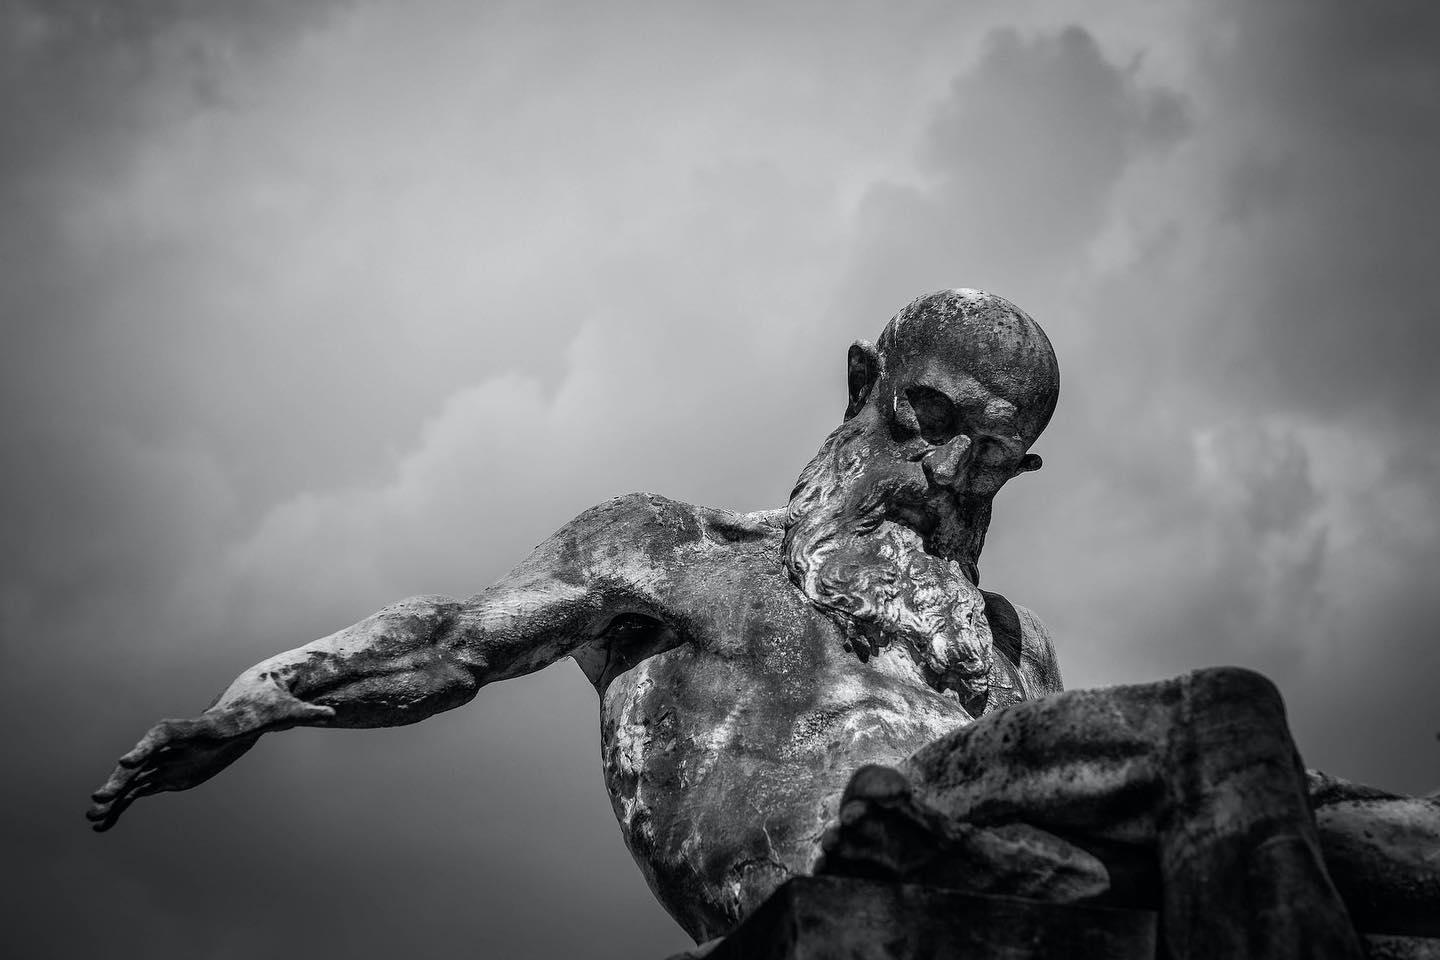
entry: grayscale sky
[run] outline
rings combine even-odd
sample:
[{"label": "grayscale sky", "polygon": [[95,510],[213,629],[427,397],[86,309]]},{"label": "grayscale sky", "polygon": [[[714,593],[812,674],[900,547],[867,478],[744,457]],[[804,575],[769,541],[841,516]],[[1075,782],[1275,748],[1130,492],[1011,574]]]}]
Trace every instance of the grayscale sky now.
[{"label": "grayscale sky", "polygon": [[1245,663],[1276,679],[1310,764],[1403,792],[1439,787],[1440,395],[1434,371],[1440,334],[1440,6],[1432,3],[1210,2],[570,3],[0,2],[0,446],[0,639],[3,655],[7,939],[36,957],[657,957],[688,943],[651,897],[624,849],[600,780],[596,695],[570,663],[485,690],[470,707],[407,729],[275,736],[199,791],[142,801],[113,834],[92,836],[81,816],[88,794],[155,718],[195,714],[243,667],[418,592],[467,594],[489,583],[585,505],[637,489],[735,509],[775,506],[844,409],[844,352],[916,295],[946,286],[979,286],[1016,300],[1050,332],[1064,374],[1060,410],[1036,448],[1047,464],[1000,494],[983,569],[986,584],[1035,609],[1053,627],[1070,687],[1165,677],[1203,664]]}]

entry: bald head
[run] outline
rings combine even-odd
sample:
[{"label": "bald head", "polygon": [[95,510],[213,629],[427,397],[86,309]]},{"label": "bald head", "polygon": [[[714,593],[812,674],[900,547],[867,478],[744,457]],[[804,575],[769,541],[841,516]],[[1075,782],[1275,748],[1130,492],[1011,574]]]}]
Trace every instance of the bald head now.
[{"label": "bald head", "polygon": [[960,561],[974,578],[994,495],[1014,476],[1040,468],[1042,459],[1028,451],[1050,420],[1058,399],[1059,373],[1053,349],[1039,325],[1015,305],[998,296],[971,289],[949,289],[914,299],[887,324],[877,345],[858,340],[849,351],[849,402],[844,419],[858,440],[868,446],[875,477],[884,473],[888,518],[921,532],[931,552]]},{"label": "bald head", "polygon": [[990,399],[1009,404],[1015,411],[1028,445],[1038,437],[1053,413],[1058,398],[1059,370],[1052,346],[1040,326],[1017,306],[998,296],[969,288],[939,291],[914,300],[888,323],[877,344],[882,371],[891,371],[893,381],[908,375],[958,382],[961,377],[969,376],[992,395]]}]

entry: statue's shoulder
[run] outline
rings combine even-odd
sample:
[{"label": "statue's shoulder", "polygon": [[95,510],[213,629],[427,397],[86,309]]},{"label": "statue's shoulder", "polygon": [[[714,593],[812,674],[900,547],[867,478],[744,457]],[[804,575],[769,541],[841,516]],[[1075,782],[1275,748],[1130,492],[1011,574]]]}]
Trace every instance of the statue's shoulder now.
[{"label": "statue's shoulder", "polygon": [[586,510],[567,525],[567,529],[578,535],[604,540],[630,538],[633,545],[676,547],[699,543],[723,544],[778,539],[783,533],[784,509],[744,513],[693,504],[649,492],[636,492],[613,498]]},{"label": "statue's shoulder", "polygon": [[997,651],[1018,669],[1028,693],[1037,696],[1062,691],[1063,683],[1052,637],[1047,627],[1033,611],[991,591],[982,591],[985,601],[986,618],[990,625]]}]

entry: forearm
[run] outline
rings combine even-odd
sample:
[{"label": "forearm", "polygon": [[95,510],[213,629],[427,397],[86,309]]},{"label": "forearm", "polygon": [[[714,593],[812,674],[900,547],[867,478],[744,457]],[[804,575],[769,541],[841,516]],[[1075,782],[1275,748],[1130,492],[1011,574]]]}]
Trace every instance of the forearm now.
[{"label": "forearm", "polygon": [[648,541],[642,535],[655,521],[655,497],[633,496],[609,502],[583,514],[544,543],[499,582],[463,602],[440,597],[417,597],[392,605],[344,630],[271,658],[242,673],[200,717],[159,721],[122,760],[97,793],[89,816],[99,830],[108,829],[134,799],[159,791],[189,789],[213,776],[241,756],[264,734],[300,726],[377,727],[412,723],[469,701],[483,684],[535,672],[595,641],[619,612],[649,612],[658,605],[647,576]]},{"label": "forearm", "polygon": [[[337,633],[268,659],[241,674],[207,712],[233,716],[244,725],[248,718],[264,732],[296,725],[359,727],[391,726],[412,723],[469,701],[480,685],[475,673],[458,653],[452,637],[463,605],[447,598],[417,597],[392,605]],[[280,695],[333,710],[333,715],[306,716],[294,723],[261,716],[279,691]]]}]

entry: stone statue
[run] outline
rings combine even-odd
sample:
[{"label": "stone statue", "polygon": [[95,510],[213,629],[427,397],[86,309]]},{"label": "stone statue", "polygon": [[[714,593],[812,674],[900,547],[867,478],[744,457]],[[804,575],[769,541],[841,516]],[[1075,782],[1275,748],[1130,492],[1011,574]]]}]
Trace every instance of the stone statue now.
[{"label": "stone statue", "polygon": [[1362,958],[1358,930],[1400,936],[1407,952],[1383,954],[1430,960],[1440,956],[1440,940],[1412,940],[1440,936],[1440,800],[1398,797],[1305,770],[1289,734],[1279,691],[1258,673],[1231,667],[1198,671],[1169,682],[1069,692],[1014,706],[929,744],[896,768],[869,766],[856,773],[844,796],[839,821],[825,836],[819,872],[922,883],[959,891],[1158,909],[1169,958],[1189,958]]},{"label": "stone statue", "polygon": [[[484,684],[532,672],[569,655],[600,692],[604,778],[626,842],[659,900],[698,943],[728,932],[786,879],[811,872],[853,772],[874,764],[850,788],[841,828],[828,833],[825,867],[902,877],[942,869],[925,849],[962,850],[975,869],[973,888],[1077,900],[1123,887],[1155,848],[1155,817],[1191,808],[1148,804],[1194,758],[1162,756],[1168,728],[1193,722],[1163,685],[1040,700],[1062,689],[1052,641],[1033,613],[979,587],[978,564],[995,494],[1007,480],[1042,466],[1030,450],[1056,407],[1059,367],[1040,327],[1012,303],[975,290],[950,290],[918,298],[891,320],[875,345],[860,340],[850,348],[845,418],[802,472],[785,510],[741,514],[637,494],[602,503],[564,526],[498,583],[464,601],[425,596],[397,603],[342,631],[261,663],[240,675],[200,717],[160,721],[119,763],[88,814],[98,830],[108,829],[139,796],[196,786],[236,760],[264,734],[297,726],[363,727],[407,724],[468,702]],[[1270,757],[1289,757],[1276,792],[1288,805],[1272,819],[1296,830],[1326,908],[1334,905],[1304,794],[1277,700],[1229,672],[1205,703],[1223,713],[1238,688],[1259,699],[1225,730],[1264,729]],[[1143,735],[1110,722],[1132,700]],[[1214,682],[1172,681],[1173,688],[1210,690]],[[988,808],[980,801],[1000,782],[1010,784]],[[958,769],[976,785],[969,793],[952,783]],[[1005,739],[1035,736],[1033,750]],[[1126,844],[1141,856],[1109,855]]]},{"label": "stone statue", "polygon": [[861,341],[850,348],[846,418],[799,477],[788,509],[742,515],[646,495],[623,496],[587,511],[559,530],[498,583],[463,601],[426,596],[397,603],[339,632],[247,670],[195,719],[162,721],[121,762],[91,811],[98,829],[108,829],[137,797],[200,784],[247,751],[261,734],[297,726],[368,727],[410,723],[468,702],[482,686],[573,657],[601,695],[604,777],[626,841],[662,904],[699,941],[726,931],[788,876],[808,871],[847,780],[864,763],[895,763],[975,716],[1061,688],[1051,641],[1034,615],[972,585],[994,495],[1009,478],[1041,465],[1029,449],[1055,409],[1059,376],[1051,347],[1039,326],[1010,303],[974,291],[953,291],[917,299],[887,327],[877,347]]}]

